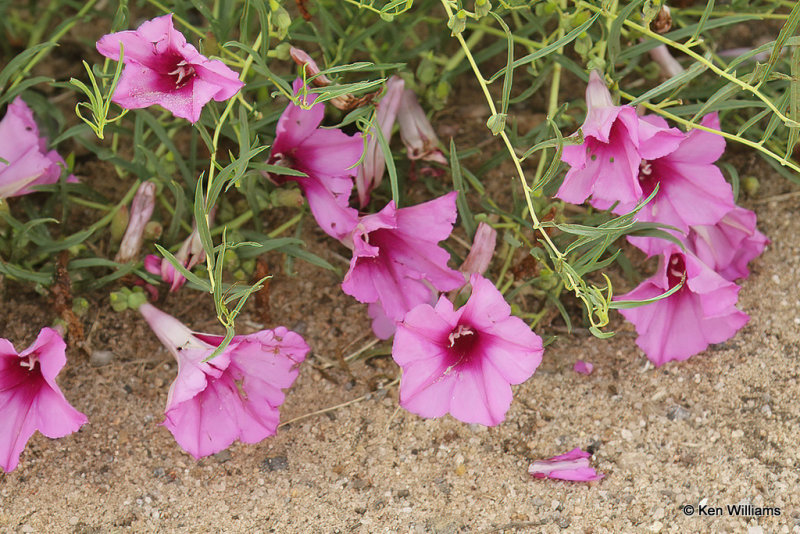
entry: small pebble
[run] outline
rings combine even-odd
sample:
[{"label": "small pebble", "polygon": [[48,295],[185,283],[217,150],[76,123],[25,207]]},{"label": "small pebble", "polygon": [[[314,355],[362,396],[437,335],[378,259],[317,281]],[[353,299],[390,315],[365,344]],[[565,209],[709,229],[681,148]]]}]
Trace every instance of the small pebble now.
[{"label": "small pebble", "polygon": [[261,464],[261,471],[279,471],[288,470],[289,466],[287,456],[275,456],[273,457],[267,457]]},{"label": "small pebble", "polygon": [[94,367],[101,367],[110,364],[114,360],[115,356],[113,352],[108,350],[96,350],[91,353],[90,358],[90,364]]},{"label": "small pebble", "polygon": [[672,405],[668,410],[666,415],[669,420],[673,421],[686,420],[690,418],[691,414],[687,409],[679,405]]},{"label": "small pebble", "polygon": [[738,439],[744,436],[744,432],[740,429],[736,429],[738,430],[735,430],[731,433],[731,437],[734,439]]},{"label": "small pebble", "polygon": [[226,449],[214,455],[214,458],[220,463],[224,463],[230,460],[231,460],[231,455],[230,451]]}]

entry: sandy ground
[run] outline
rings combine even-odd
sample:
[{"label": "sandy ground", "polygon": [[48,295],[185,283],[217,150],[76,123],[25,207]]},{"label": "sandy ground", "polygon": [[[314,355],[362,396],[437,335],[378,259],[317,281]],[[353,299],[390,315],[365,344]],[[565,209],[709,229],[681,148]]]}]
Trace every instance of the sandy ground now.
[{"label": "sandy ground", "polygon": [[[273,281],[273,315],[304,334],[317,354],[304,367],[281,412],[284,421],[358,398],[354,404],[289,424],[260,445],[234,445],[228,452],[197,462],[183,453],[160,423],[175,365],[133,311],[119,317],[101,304],[93,337],[94,348],[114,350],[115,358],[108,366],[95,367],[77,350],[60,380],[67,398],[91,420],[79,433],[55,442],[36,434],[24,452],[17,471],[0,476],[0,532],[436,532],[800,532],[800,500],[798,464],[800,347],[800,243],[794,215],[800,207],[800,196],[774,196],[789,189],[778,176],[761,176],[764,191],[744,205],[758,210],[761,229],[773,239],[741,293],[740,304],[752,320],[734,339],[688,361],[654,369],[634,345],[632,327],[620,324],[619,334],[608,342],[588,337],[562,338],[547,350],[544,363],[532,379],[515,389],[515,399],[505,423],[495,428],[468,426],[452,419],[426,420],[397,409],[397,387],[382,388],[398,371],[387,356],[354,361],[351,376],[338,366],[317,370],[370,341],[363,307],[339,291],[337,277],[298,263],[300,277],[279,276]],[[594,464],[607,477],[592,485],[530,479],[526,468],[531,461],[565,452],[577,446],[595,451]],[[21,348],[36,335],[42,310],[22,297],[7,296],[0,318],[8,324],[13,309],[16,317],[11,333]],[[167,308],[200,329],[209,329],[213,319],[198,323],[195,310],[203,296],[191,295]],[[779,517],[732,517],[724,507],[739,503],[781,508]],[[683,506],[722,507],[722,516],[684,516]],[[578,357],[595,363],[596,371],[586,378],[571,369]]]}]

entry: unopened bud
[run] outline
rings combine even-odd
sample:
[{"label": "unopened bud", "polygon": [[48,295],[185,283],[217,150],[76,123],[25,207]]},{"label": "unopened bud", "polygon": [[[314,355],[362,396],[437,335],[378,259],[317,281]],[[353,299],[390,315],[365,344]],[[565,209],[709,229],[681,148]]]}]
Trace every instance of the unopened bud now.
[{"label": "unopened bud", "polygon": [[451,30],[453,37],[462,33],[466,27],[466,22],[467,14],[465,10],[461,9],[455,14],[450,18],[447,24],[448,28]]},{"label": "unopened bud", "polygon": [[127,206],[123,206],[113,215],[110,225],[110,230],[112,241],[119,242],[122,238],[128,226],[129,218],[129,210]]},{"label": "unopened bud", "polygon": [[483,274],[487,269],[495,252],[497,231],[485,222],[480,222],[476,231],[472,246],[469,253],[459,269],[464,274],[466,279],[469,280],[471,274]]},{"label": "unopened bud", "polygon": [[475,0],[475,8],[474,6],[475,14],[479,17],[483,17],[489,14],[492,7],[491,3],[487,0]]},{"label": "unopened bud", "polygon": [[148,240],[153,241],[158,240],[161,236],[163,232],[163,226],[160,222],[156,221],[150,221],[145,225],[143,237]]},{"label": "unopened bud", "polygon": [[298,208],[302,206],[304,202],[303,196],[300,190],[293,188],[280,188],[272,192],[271,197],[271,201],[274,206],[285,207],[293,207]]}]

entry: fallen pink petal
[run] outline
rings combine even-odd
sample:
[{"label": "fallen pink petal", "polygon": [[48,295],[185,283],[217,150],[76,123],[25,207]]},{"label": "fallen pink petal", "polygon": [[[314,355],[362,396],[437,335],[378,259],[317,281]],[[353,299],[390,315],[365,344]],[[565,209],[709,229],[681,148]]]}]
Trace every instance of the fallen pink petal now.
[{"label": "fallen pink petal", "polygon": [[577,360],[573,367],[574,371],[578,373],[583,374],[588,376],[592,373],[594,369],[594,365],[592,363],[581,360]]},{"label": "fallen pink petal", "polygon": [[448,299],[442,295],[434,307],[428,304],[420,304],[409,312],[398,326],[392,348],[392,357],[403,370],[400,386],[400,405],[407,410],[426,418],[440,417],[448,413],[462,422],[494,426],[503,421],[512,401],[511,384],[522,384],[533,375],[542,359],[543,351],[541,338],[533,332],[524,321],[511,315],[511,308],[491,282],[476,274],[471,276],[472,293],[465,305],[456,310]]},{"label": "fallen pink petal", "polygon": [[119,60],[121,44],[123,48],[124,70],[111,100],[126,109],[136,109],[159,105],[178,117],[186,119],[193,123],[198,121],[203,107],[211,100],[225,101],[237,94],[243,86],[236,73],[219,60],[211,60],[200,54],[196,48],[187,42],[183,34],[174,28],[172,14],[167,14],[145,22],[136,30],[123,31],[105,35],[97,42],[96,47],[101,54],[113,60]]},{"label": "fallen pink petal", "polygon": [[0,467],[6,472],[13,471],[18,465],[20,456],[30,438],[37,430],[49,438],[60,438],[75,432],[88,421],[86,416],[74,408],[66,399],[56,382],[56,378],[66,364],[65,343],[60,334],[54,329],[44,328],[30,347],[18,353],[10,341],[0,337]]},{"label": "fallen pink petal", "polygon": [[591,454],[583,451],[578,447],[566,453],[544,460],[539,460],[532,463],[529,467],[528,472],[535,478],[546,478],[577,482],[590,482],[602,479],[605,475],[597,472],[590,464]]},{"label": "fallen pink petal", "polygon": [[178,363],[178,374],[169,391],[163,425],[172,433],[179,445],[196,459],[216,453],[227,448],[236,440],[246,443],[257,443],[276,433],[280,415],[279,408],[285,397],[283,391],[292,385],[298,374],[298,366],[305,358],[310,349],[301,336],[283,327],[260,331],[249,335],[235,336],[223,352],[206,363],[224,337],[193,332],[180,321],[149,304],[144,304],[138,309],[159,339],[172,354]]}]

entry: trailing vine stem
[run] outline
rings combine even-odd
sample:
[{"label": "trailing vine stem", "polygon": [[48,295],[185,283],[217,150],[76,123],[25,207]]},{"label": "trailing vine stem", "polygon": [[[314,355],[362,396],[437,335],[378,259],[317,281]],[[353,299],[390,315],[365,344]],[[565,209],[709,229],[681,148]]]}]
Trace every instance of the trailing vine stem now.
[{"label": "trailing vine stem", "polygon": [[[598,329],[608,324],[608,312],[612,295],[610,282],[605,289],[607,293],[603,294],[602,290],[592,285],[587,285],[580,276],[569,264],[564,255],[551,240],[549,235],[544,231],[535,211],[531,195],[532,189],[529,185],[520,161],[509,138],[503,129],[496,134],[501,137],[511,158],[521,183],[528,210],[533,223],[533,229],[539,232],[548,248],[555,270],[562,279],[566,289],[573,292],[584,304],[587,310],[587,314],[592,326],[592,333],[599,336],[604,334]],[[480,70],[466,42],[459,31],[454,34],[471,66],[493,116],[497,116],[497,109],[488,88],[487,82]],[[440,0],[450,21],[454,16],[450,0]]]}]

